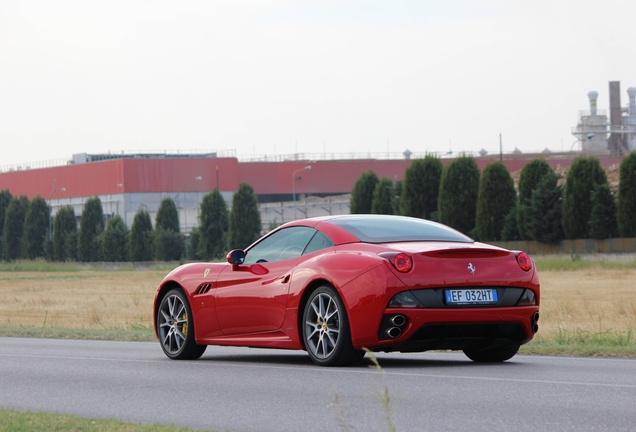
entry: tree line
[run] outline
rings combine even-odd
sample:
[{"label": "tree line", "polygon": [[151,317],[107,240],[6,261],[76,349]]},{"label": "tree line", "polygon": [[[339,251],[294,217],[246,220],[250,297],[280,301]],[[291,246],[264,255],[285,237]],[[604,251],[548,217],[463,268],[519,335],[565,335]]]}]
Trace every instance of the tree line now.
[{"label": "tree line", "polygon": [[260,236],[261,223],[257,199],[252,187],[243,182],[232,198],[232,212],[217,188],[204,196],[200,207],[199,226],[192,230],[188,239],[181,233],[177,206],[172,198],[167,197],[162,200],[156,214],[154,227],[147,209],[141,208],[135,214],[131,230],[119,215],[109,218],[106,224],[100,199],[96,195],[85,202],[78,223],[73,206],[62,206],[51,221],[51,208],[40,195],[29,201],[28,196],[13,197],[8,189],[0,192],[0,258],[5,261],[42,258],[52,261],[109,262],[196,259],[221,259],[227,250],[247,247]]},{"label": "tree line", "polygon": [[404,179],[394,182],[387,178],[380,179],[372,170],[362,174],[355,183],[350,202],[350,213],[398,214],[437,221],[452,227],[480,241],[533,240],[554,245],[564,239],[636,237],[636,153],[632,153],[623,159],[620,166],[620,180],[617,196],[611,189],[606,175],[597,158],[580,156],[574,159],[563,185],[559,185],[558,177],[545,160],[537,159],[530,162],[521,171],[517,189],[505,165],[500,162],[490,163],[481,174],[474,157],[463,156],[444,166],[439,158],[432,156],[414,160],[405,172]]}]

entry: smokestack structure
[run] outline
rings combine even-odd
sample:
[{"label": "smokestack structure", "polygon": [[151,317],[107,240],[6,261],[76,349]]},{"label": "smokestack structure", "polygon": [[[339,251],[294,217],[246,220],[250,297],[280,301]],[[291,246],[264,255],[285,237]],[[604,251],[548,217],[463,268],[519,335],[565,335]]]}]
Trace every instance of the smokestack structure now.
[{"label": "smokestack structure", "polygon": [[634,87],[629,87],[627,91],[629,98],[629,116],[635,116],[636,114],[636,88]]},{"label": "smokestack structure", "polygon": [[595,91],[590,91],[589,93],[588,91],[588,96],[590,104],[590,115],[594,116],[597,115],[597,101],[598,93]]},{"label": "smokestack structure", "polygon": [[608,141],[608,146],[609,150],[612,155],[621,155],[624,148],[622,130],[622,117],[620,99],[620,81],[613,81],[609,83],[610,107],[610,120],[612,133],[611,134]]}]

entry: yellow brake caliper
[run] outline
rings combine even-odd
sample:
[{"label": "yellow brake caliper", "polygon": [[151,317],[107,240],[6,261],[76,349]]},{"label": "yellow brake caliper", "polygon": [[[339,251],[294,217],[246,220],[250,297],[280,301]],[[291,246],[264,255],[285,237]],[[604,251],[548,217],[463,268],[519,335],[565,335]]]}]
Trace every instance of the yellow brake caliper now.
[{"label": "yellow brake caliper", "polygon": [[185,313],[182,315],[182,319],[185,321],[183,325],[181,330],[183,335],[185,336],[187,333],[187,316]]}]

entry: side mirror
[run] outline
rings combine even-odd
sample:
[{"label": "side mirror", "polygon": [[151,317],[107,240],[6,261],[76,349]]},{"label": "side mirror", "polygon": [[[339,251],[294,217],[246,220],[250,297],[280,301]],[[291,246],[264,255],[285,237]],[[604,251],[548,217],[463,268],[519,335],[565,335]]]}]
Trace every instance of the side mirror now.
[{"label": "side mirror", "polygon": [[233,270],[237,270],[238,266],[244,263],[246,254],[245,255],[245,251],[238,249],[236,249],[231,251],[227,254],[226,259],[228,263],[232,264]]}]

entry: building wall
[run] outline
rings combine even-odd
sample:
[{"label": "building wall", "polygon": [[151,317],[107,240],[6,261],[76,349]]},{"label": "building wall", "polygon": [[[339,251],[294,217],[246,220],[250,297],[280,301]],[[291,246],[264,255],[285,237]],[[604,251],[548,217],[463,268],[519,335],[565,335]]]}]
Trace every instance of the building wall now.
[{"label": "building wall", "polygon": [[[39,194],[51,204],[53,216],[62,205],[72,205],[78,218],[81,214],[84,203],[90,197],[99,195],[106,218],[119,214],[130,227],[136,212],[145,207],[154,222],[156,212],[162,199],[169,196],[176,202],[183,232],[189,232],[198,222],[199,207],[203,196],[218,186],[229,206],[240,181],[252,185],[259,199],[264,228],[297,218],[349,213],[348,198],[342,196],[351,192],[356,181],[363,172],[373,170],[380,178],[387,177],[393,180],[403,179],[405,171],[411,164],[412,160],[337,160],[241,163],[235,158],[194,157],[190,158],[157,158],[119,159],[39,169],[0,173],[0,190],[7,189],[15,196],[25,194],[31,199]],[[568,167],[577,153],[564,154],[507,156],[503,161],[511,173],[520,170],[532,159],[544,157],[551,167]],[[500,160],[497,154],[476,158],[478,166],[482,170],[490,163]],[[600,156],[601,165],[605,167],[621,162],[621,157]],[[443,164],[449,164],[454,159],[442,159]],[[310,170],[302,170],[307,166],[311,166]]]}]

